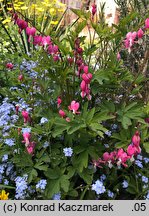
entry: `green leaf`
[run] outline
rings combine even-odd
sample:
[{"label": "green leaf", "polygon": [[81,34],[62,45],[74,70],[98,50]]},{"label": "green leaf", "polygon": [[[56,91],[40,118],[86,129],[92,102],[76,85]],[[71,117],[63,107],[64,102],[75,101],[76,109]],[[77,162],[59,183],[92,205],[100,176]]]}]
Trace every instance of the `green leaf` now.
[{"label": "green leaf", "polygon": [[72,127],[70,127],[67,131],[67,132],[69,135],[81,129],[86,127],[86,124],[82,123],[80,125],[80,122],[75,122],[77,123],[73,123]]},{"label": "green leaf", "polygon": [[100,157],[99,156],[96,151],[97,149],[97,147],[91,146],[89,146],[88,149],[88,153],[92,158],[92,159],[96,160]]},{"label": "green leaf", "polygon": [[82,145],[77,145],[79,146],[75,146],[74,149],[75,154],[80,154],[80,153],[85,151],[86,150],[86,146]]},{"label": "green leaf", "polygon": [[47,171],[48,167],[47,165],[36,165],[33,167],[39,170]]},{"label": "green leaf", "polygon": [[91,123],[89,126],[92,131],[96,132],[99,136],[104,137],[103,134],[103,132],[106,132],[108,130],[101,125],[102,124],[96,123]]},{"label": "green leaf", "polygon": [[33,167],[33,165],[32,156],[28,154],[25,152],[22,153],[18,155],[14,155],[14,158],[13,156],[12,161],[16,164],[17,164],[18,167]]},{"label": "green leaf", "polygon": [[91,184],[92,183],[93,175],[93,170],[85,169],[84,168],[83,172],[79,172],[79,176],[88,184]]},{"label": "green leaf", "polygon": [[88,110],[88,114],[85,120],[86,120],[86,123],[89,124],[92,120],[95,112],[95,108],[92,108],[89,112]]},{"label": "green leaf", "polygon": [[74,167],[71,166],[67,168],[68,172],[67,175],[68,179],[72,178],[75,173],[76,169],[75,171]]},{"label": "green leaf", "polygon": [[95,52],[98,48],[98,46],[94,45],[90,45],[92,46],[88,48],[84,51],[86,56],[88,56]]},{"label": "green leaf", "polygon": [[88,113],[88,102],[84,102],[86,103],[84,104],[82,113],[84,113],[82,115],[84,119],[85,119]]},{"label": "green leaf", "polygon": [[74,157],[74,162],[73,160],[75,168],[78,169],[79,172],[82,172],[84,168],[87,168],[88,164],[88,152],[86,151],[83,152],[78,155],[79,156]]},{"label": "green leaf", "polygon": [[46,163],[50,162],[50,157],[47,155],[43,155],[40,159],[39,161],[42,162],[46,162]]},{"label": "green leaf", "polygon": [[59,167],[57,167],[54,169],[49,168],[45,174],[47,178],[52,179],[56,179],[60,178],[61,174],[61,171]]},{"label": "green leaf", "polygon": [[70,125],[65,119],[61,118],[55,118],[55,125],[53,130],[52,135],[54,138],[59,135],[61,135],[64,131],[69,129],[70,127]]},{"label": "green leaf", "polygon": [[58,136],[59,135],[63,134],[63,132],[69,128],[71,127],[68,125],[64,127],[65,126],[59,125],[55,127],[52,133],[52,135],[54,138]]},{"label": "green leaf", "polygon": [[51,179],[47,181],[47,185],[45,190],[45,194],[48,199],[51,199],[53,195],[59,192],[60,192],[60,179]]},{"label": "green leaf", "polygon": [[101,109],[105,111],[102,112],[108,111],[106,112],[115,112],[115,106],[113,102],[111,101],[104,101],[102,105],[101,104]]},{"label": "green leaf", "polygon": [[104,71],[100,70],[102,71],[97,71],[94,76],[92,81],[97,80],[100,85],[103,85],[104,80],[105,81],[109,81],[109,73],[108,75],[107,71]]},{"label": "green leaf", "polygon": [[78,35],[85,27],[87,23],[87,21],[85,20],[77,24],[75,31]]},{"label": "green leaf", "polygon": [[130,103],[127,107],[125,103],[123,104],[122,105],[118,111],[117,110],[118,117],[118,121],[121,122],[124,129],[128,129],[129,126],[133,124],[132,123],[131,119],[135,119],[140,122],[141,122],[141,117],[144,118],[144,114],[142,109],[142,105],[137,104],[137,102]]},{"label": "green leaf", "polygon": [[143,146],[148,154],[149,152],[149,142],[145,142],[144,141]]},{"label": "green leaf", "polygon": [[86,18],[87,20],[90,16],[90,12],[87,12],[79,9],[75,9],[71,8],[71,11],[75,13],[75,14],[81,18]]},{"label": "green leaf", "polygon": [[[115,116],[114,116],[110,114],[109,115],[109,108],[107,108],[108,110],[99,112],[94,115],[92,122],[96,122],[101,123],[101,122],[106,120],[115,118]],[[102,107],[103,111],[104,110],[107,109]]]},{"label": "green leaf", "polygon": [[69,192],[69,196],[74,197],[78,197],[78,193],[77,190],[70,190]]},{"label": "green leaf", "polygon": [[68,176],[64,175],[60,178],[60,185],[61,187],[64,191],[65,192],[67,193],[69,191],[70,181],[68,180]]},{"label": "green leaf", "polygon": [[0,190],[1,188],[4,189],[2,188],[10,189],[14,189],[16,188],[12,186],[4,185],[0,184]]},{"label": "green leaf", "polygon": [[137,184],[134,185],[130,184],[128,188],[126,190],[128,193],[133,194],[137,194],[136,185]]},{"label": "green leaf", "polygon": [[124,128],[124,129],[128,129],[128,128],[132,123],[130,119],[128,117],[124,116],[122,118],[122,124]]},{"label": "green leaf", "polygon": [[33,168],[29,174],[28,179],[28,183],[31,183],[35,176],[36,178],[38,175],[37,171],[34,169]]}]

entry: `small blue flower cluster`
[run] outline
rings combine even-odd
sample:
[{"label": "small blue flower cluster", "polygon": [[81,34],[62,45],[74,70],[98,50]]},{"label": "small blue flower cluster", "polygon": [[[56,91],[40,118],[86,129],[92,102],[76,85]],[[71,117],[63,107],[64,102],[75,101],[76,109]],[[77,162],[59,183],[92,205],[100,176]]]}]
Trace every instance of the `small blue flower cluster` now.
[{"label": "small blue flower cluster", "polygon": [[28,176],[26,175],[22,176],[24,177],[19,176],[15,179],[16,187],[16,193],[15,198],[18,199],[25,199],[27,190],[28,189],[27,180]]},{"label": "small blue flower cluster", "polygon": [[140,168],[143,168],[144,165],[149,163],[149,158],[148,157],[144,157],[141,155],[137,155],[137,160],[135,160],[135,164]]},{"label": "small blue flower cluster", "polygon": [[102,174],[100,177],[100,179],[103,183],[104,180],[106,180],[106,175]]},{"label": "small blue flower cluster", "polygon": [[103,194],[106,190],[104,184],[103,186],[103,181],[98,180],[94,183],[96,184],[92,184],[92,191],[93,189],[96,193],[96,194],[100,195],[98,194]]},{"label": "small blue flower cluster", "polygon": [[144,156],[144,160],[145,164],[148,164],[149,162],[149,158],[145,157]]},{"label": "small blue flower cluster", "polygon": [[149,182],[149,181],[148,177],[144,176],[142,176],[142,182],[147,183]]},{"label": "small blue flower cluster", "polygon": [[15,139],[8,138],[4,140],[4,143],[9,146],[10,146],[10,147],[15,145]]},{"label": "small blue flower cluster", "polygon": [[2,161],[2,162],[6,162],[8,159],[8,155],[6,153],[4,156],[3,154]]},{"label": "small blue flower cluster", "polygon": [[109,198],[113,198],[114,197],[114,193],[111,191],[109,189],[107,194]]},{"label": "small blue flower cluster", "polygon": [[123,188],[125,188],[125,190],[128,186],[129,185],[127,180],[124,180],[122,183]]},{"label": "small blue flower cluster", "polygon": [[14,172],[13,168],[14,168],[13,164],[10,162],[8,162],[8,154],[7,156],[6,154],[2,156],[2,163],[0,165],[0,183],[2,183],[6,185],[7,185],[9,181],[8,180],[8,179],[14,181],[16,173],[17,172]]},{"label": "small blue flower cluster", "polygon": [[70,147],[68,148],[64,148],[63,151],[66,157],[71,157],[73,153],[73,149]]},{"label": "small blue flower cluster", "polygon": [[52,199],[55,200],[60,200],[61,198],[61,193],[60,192],[58,193],[53,195]]},{"label": "small blue flower cluster", "polygon": [[51,144],[47,141],[45,141],[43,145],[43,148],[46,148]]},{"label": "small blue flower cluster", "polygon": [[15,107],[11,104],[8,102],[8,98],[5,98],[0,106],[0,127],[2,127],[6,126],[11,122],[11,118],[10,113],[11,115],[12,111],[15,111]]},{"label": "small blue flower cluster", "polygon": [[20,70],[26,71],[29,76],[29,77],[33,78],[37,78],[38,76],[38,72],[37,72],[34,70],[33,70],[36,66],[37,68],[37,62],[31,61],[32,60],[28,61],[25,59],[22,61],[21,67],[20,65]]},{"label": "small blue flower cluster", "polygon": [[42,117],[40,121],[40,124],[44,124],[48,122],[48,119],[44,117]]},{"label": "small blue flower cluster", "polygon": [[112,134],[112,132],[110,131],[106,131],[105,133],[109,138]]},{"label": "small blue flower cluster", "polygon": [[21,132],[22,130],[22,134],[25,133],[31,133],[31,128],[27,127],[28,128],[22,128]]},{"label": "small blue flower cluster", "polygon": [[41,179],[36,185],[36,189],[39,189],[44,190],[45,189],[47,184],[47,180],[43,179]]},{"label": "small blue flower cluster", "polygon": [[17,99],[19,100],[15,103],[19,105],[19,111],[22,111],[24,109],[29,112],[33,109],[31,108],[30,108],[26,101],[24,99],[20,98]]}]

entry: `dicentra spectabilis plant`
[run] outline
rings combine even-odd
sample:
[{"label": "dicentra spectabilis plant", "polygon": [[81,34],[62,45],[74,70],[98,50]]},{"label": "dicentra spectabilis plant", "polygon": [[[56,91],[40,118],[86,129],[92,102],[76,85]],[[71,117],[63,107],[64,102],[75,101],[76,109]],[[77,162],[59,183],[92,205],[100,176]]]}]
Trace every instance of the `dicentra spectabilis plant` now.
[{"label": "dicentra spectabilis plant", "polygon": [[[94,3],[89,11],[71,9],[78,17],[77,21],[66,28],[63,34],[55,33],[55,28],[52,33],[44,26],[40,29],[17,11],[11,11],[12,27],[22,42],[26,52],[15,52],[11,55],[7,54],[0,55],[2,60],[0,78],[1,89],[0,94],[0,131],[1,135],[0,158],[0,183],[6,191],[9,191],[9,199],[149,199],[149,175],[148,171],[149,157],[149,120],[148,73],[148,18],[144,19],[140,25],[130,25],[135,18],[130,14],[116,25],[109,27],[104,20],[104,6],[98,11]],[[84,28],[89,30],[89,37],[80,34]],[[8,198],[8,193],[1,191],[0,197]],[[130,23],[129,30],[125,19]],[[46,28],[48,33],[40,30]]]}]

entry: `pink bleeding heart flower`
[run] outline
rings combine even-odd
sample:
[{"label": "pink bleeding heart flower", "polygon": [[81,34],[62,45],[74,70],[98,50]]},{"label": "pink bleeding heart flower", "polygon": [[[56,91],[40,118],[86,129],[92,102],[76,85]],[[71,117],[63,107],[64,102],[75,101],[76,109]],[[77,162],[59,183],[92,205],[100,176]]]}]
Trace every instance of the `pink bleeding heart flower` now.
[{"label": "pink bleeding heart flower", "polygon": [[59,53],[58,52],[58,46],[56,45],[52,45],[52,44],[48,46],[48,53],[52,55],[55,54]]},{"label": "pink bleeding heart flower", "polygon": [[118,150],[117,155],[118,156],[116,156],[118,160],[117,165],[120,166],[121,164],[125,167],[129,167],[128,166],[126,163],[129,158],[130,160],[130,155],[129,157],[125,151],[124,153],[124,151],[122,148]]},{"label": "pink bleeding heart flower", "polygon": [[90,101],[92,98],[93,97],[89,94],[87,94],[87,99]]},{"label": "pink bleeding heart flower", "polygon": [[85,73],[82,74],[82,79],[87,83],[85,84],[89,84],[90,83],[92,78],[92,74],[90,73],[87,74]]},{"label": "pink bleeding heart flower", "polygon": [[70,118],[68,117],[66,117],[66,121],[69,122],[70,122]]},{"label": "pink bleeding heart flower", "polygon": [[36,45],[42,46],[42,36],[41,35],[37,35],[33,37],[33,43],[36,47]]},{"label": "pink bleeding heart flower", "polygon": [[25,125],[28,121],[29,122],[30,117],[29,119],[29,113],[27,111],[23,110],[22,113],[22,115],[24,119],[24,120]]},{"label": "pink bleeding heart flower", "polygon": [[81,90],[84,91],[86,90],[86,83],[83,79],[80,85]]},{"label": "pink bleeding heart flower", "polygon": [[96,4],[92,4],[92,9],[91,10],[93,17],[95,15],[97,11],[97,7]]},{"label": "pink bleeding heart flower", "polygon": [[113,164],[112,165],[113,161],[113,155],[111,153],[105,152],[102,157],[103,157],[103,160],[108,163],[108,167],[111,168],[112,168]]},{"label": "pink bleeding heart flower", "polygon": [[85,91],[88,96],[90,93],[90,91],[89,84],[86,84],[86,88]]},{"label": "pink bleeding heart flower", "polygon": [[88,66],[84,66],[83,69],[84,73],[87,74],[88,74],[88,70],[89,70]]},{"label": "pink bleeding heart flower", "polygon": [[6,66],[6,68],[11,69],[9,70],[13,69],[14,65],[11,63],[7,63]]},{"label": "pink bleeding heart flower", "polygon": [[74,114],[79,113],[81,112],[78,112],[78,110],[80,106],[80,104],[78,102],[74,101],[72,101],[70,105],[69,107],[68,105],[68,109],[72,111],[73,111]]},{"label": "pink bleeding heart flower", "polygon": [[148,17],[145,21],[145,28],[148,29],[149,29],[149,19]]},{"label": "pink bleeding heart flower", "polygon": [[127,154],[132,157],[135,153],[135,150],[134,145],[130,144],[127,149]]},{"label": "pink bleeding heart flower", "polygon": [[19,28],[19,33],[23,32],[21,31],[27,28],[28,26],[28,24],[25,20],[19,19],[18,18],[16,22]]},{"label": "pink bleeding heart flower", "polygon": [[30,146],[29,146],[25,149],[27,149],[28,154],[33,154],[34,150],[34,147]]},{"label": "pink bleeding heart flower", "polygon": [[114,151],[110,153],[110,156],[113,163],[116,157],[117,153],[118,152]]},{"label": "pink bleeding heart flower", "polygon": [[[82,61],[84,61],[82,59],[78,59],[76,62],[77,65],[80,66],[82,65]],[[84,68],[84,66],[83,64],[83,68],[79,68],[82,69]]]},{"label": "pink bleeding heart flower", "polygon": [[21,142],[24,142],[26,147],[28,147],[30,143],[31,134],[28,132],[24,132],[23,135],[24,140]]},{"label": "pink bleeding heart flower", "polygon": [[92,160],[92,163],[94,167],[104,168],[100,165],[102,164],[105,164],[105,160],[104,162],[100,157],[98,160]]},{"label": "pink bleeding heart flower", "polygon": [[127,154],[132,157],[133,156],[134,156],[141,153],[141,149],[138,145],[138,147],[132,144],[130,144],[127,149]]},{"label": "pink bleeding heart flower", "polygon": [[127,39],[130,40],[130,44],[132,40],[133,41],[134,41],[137,35],[137,33],[135,32],[128,32],[126,36]]},{"label": "pink bleeding heart flower", "polygon": [[66,115],[66,114],[63,110],[59,110],[59,114],[63,119]]},{"label": "pink bleeding heart flower", "polygon": [[74,62],[74,58],[68,57],[67,59],[70,65]]},{"label": "pink bleeding heart flower", "polygon": [[33,155],[36,143],[34,142],[29,142],[31,143],[27,146],[26,150],[27,149],[28,154],[32,154]]},{"label": "pink bleeding heart flower", "polygon": [[127,51],[131,52],[131,48],[135,42],[136,36],[137,38],[137,33],[135,32],[128,32],[126,36],[126,39],[124,41],[125,47],[129,50]]},{"label": "pink bleeding heart flower", "polygon": [[139,135],[139,131],[136,131],[132,138],[132,144],[133,142],[134,146],[139,147],[140,143],[140,139],[141,140]]},{"label": "pink bleeding heart flower", "polygon": [[26,30],[26,34],[29,36],[28,41],[29,43],[32,36],[33,38],[36,32],[36,28],[33,27],[29,28],[31,27],[27,27]]},{"label": "pink bleeding heart flower", "polygon": [[138,38],[141,39],[143,37],[144,33],[142,29],[140,28],[137,33]]},{"label": "pink bleeding heart flower", "polygon": [[51,44],[51,40],[50,36],[44,36],[42,39],[42,43],[41,41],[42,47],[43,45],[46,49],[46,46]]},{"label": "pink bleeding heart flower", "polygon": [[58,55],[54,55],[53,58],[53,59],[55,62],[61,59],[59,57]]},{"label": "pink bleeding heart flower", "polygon": [[59,109],[61,102],[62,104],[62,100],[59,96],[57,99],[57,106]]},{"label": "pink bleeding heart flower", "polygon": [[109,153],[107,152],[106,151],[103,155],[103,160],[107,162],[111,160],[111,157]]},{"label": "pink bleeding heart flower", "polygon": [[80,94],[83,99],[86,95],[86,92],[85,91],[81,91],[81,94]]},{"label": "pink bleeding heart flower", "polygon": [[20,74],[18,77],[19,82],[20,81],[23,81],[24,77],[23,74]]},{"label": "pink bleeding heart flower", "polygon": [[13,15],[12,13],[12,18],[14,21],[14,23],[16,23],[18,18],[18,16],[15,12]]},{"label": "pink bleeding heart flower", "polygon": [[84,50],[80,47],[78,48],[77,49],[77,53],[81,55],[82,55],[83,51]]},{"label": "pink bleeding heart flower", "polygon": [[79,68],[81,71],[83,70],[84,66],[84,64],[82,63]]},{"label": "pink bleeding heart flower", "polygon": [[121,57],[120,53],[118,51],[117,56],[117,60],[120,61]]}]

